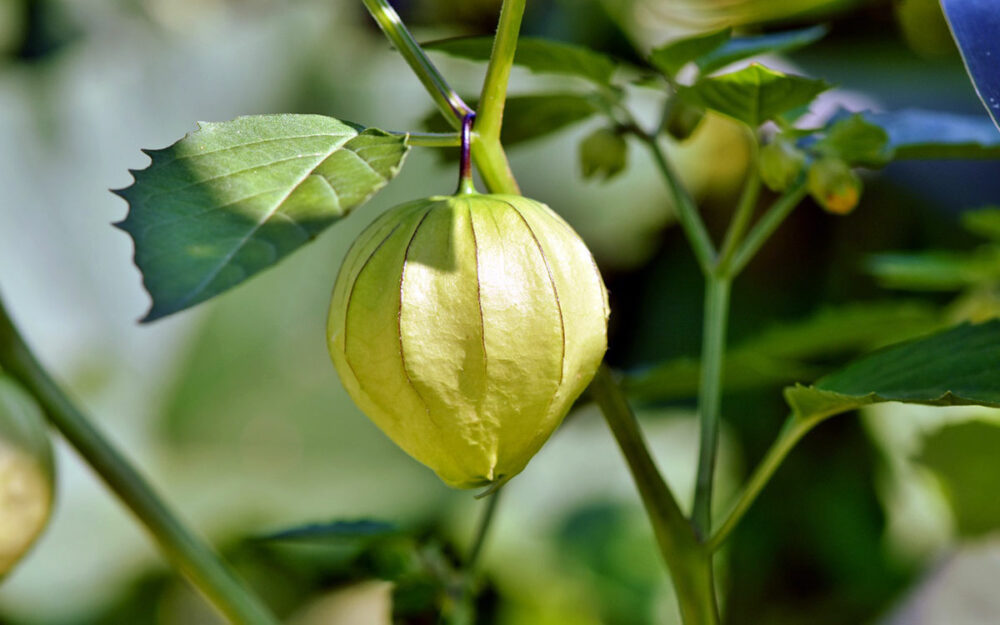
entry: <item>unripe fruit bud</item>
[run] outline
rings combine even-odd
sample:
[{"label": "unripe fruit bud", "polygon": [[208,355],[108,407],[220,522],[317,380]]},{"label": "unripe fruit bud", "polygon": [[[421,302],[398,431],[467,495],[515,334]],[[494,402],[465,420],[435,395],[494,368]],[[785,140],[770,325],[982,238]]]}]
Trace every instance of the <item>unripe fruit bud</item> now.
[{"label": "unripe fruit bud", "polygon": [[670,110],[666,121],[665,128],[672,137],[680,141],[684,141],[691,136],[701,123],[705,116],[705,109],[681,99],[679,99]]},{"label": "unripe fruit bud", "polygon": [[398,206],[380,217],[359,236],[343,263],[333,292],[328,329],[328,346],[340,378],[354,401],[391,439],[453,487],[470,488],[500,484],[519,473],[555,429],[595,374],[605,351],[608,308],[606,289],[590,253],[578,235],[546,205],[519,196],[467,194],[424,199]]},{"label": "unripe fruit bud", "polygon": [[44,417],[34,400],[13,380],[0,374],[0,576],[6,574],[25,554],[46,526],[52,508],[54,473],[52,452]]},{"label": "unripe fruit bud", "polygon": [[805,168],[807,156],[792,143],[780,137],[761,148],[759,155],[759,169],[762,181],[771,191],[780,192],[787,190],[797,181]]},{"label": "unripe fruit bud", "polygon": [[582,174],[586,180],[599,175],[606,180],[614,177],[624,170],[627,162],[627,155],[628,147],[625,139],[622,134],[613,129],[603,128],[595,131],[582,141],[580,147],[580,158]]},{"label": "unripe fruit bud", "polygon": [[808,175],[808,189],[813,198],[827,211],[836,214],[843,215],[851,212],[859,202],[862,186],[861,178],[843,160],[833,157],[824,157],[817,160],[811,165]]}]

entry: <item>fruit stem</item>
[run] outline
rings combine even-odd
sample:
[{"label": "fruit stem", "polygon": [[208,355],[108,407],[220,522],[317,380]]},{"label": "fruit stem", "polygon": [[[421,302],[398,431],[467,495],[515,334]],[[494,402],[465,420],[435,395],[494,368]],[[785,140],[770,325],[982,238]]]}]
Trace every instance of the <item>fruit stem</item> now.
[{"label": "fruit stem", "polygon": [[801,202],[808,192],[804,178],[800,182],[780,196],[750,232],[745,240],[733,256],[727,272],[732,276],[739,274],[756,254],[763,245],[791,213]]},{"label": "fruit stem", "polygon": [[19,381],[39,402],[51,422],[145,526],[165,554],[224,616],[237,625],[277,625],[278,621],[263,604],[208,545],[181,522],[140,474],[70,400],[57,385],[31,352],[8,315],[0,298],[0,366]]},{"label": "fruit stem", "polygon": [[471,129],[476,118],[475,112],[470,112],[463,117],[461,129],[461,137],[460,174],[457,194],[469,194],[476,193],[474,182],[472,175],[471,160]]}]

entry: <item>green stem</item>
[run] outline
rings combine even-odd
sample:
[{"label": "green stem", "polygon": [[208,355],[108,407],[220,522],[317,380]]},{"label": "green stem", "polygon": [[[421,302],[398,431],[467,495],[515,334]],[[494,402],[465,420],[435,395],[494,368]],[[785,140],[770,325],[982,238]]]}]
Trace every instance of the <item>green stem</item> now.
[{"label": "green stem", "polygon": [[209,600],[223,614],[233,623],[241,625],[277,625],[278,621],[263,604],[227,566],[211,548],[178,520],[143,478],[88,420],[60,389],[29,350],[4,308],[0,299],[0,366],[19,380],[37,399],[54,425],[148,529],[165,554]]},{"label": "green stem", "polygon": [[736,211],[728,229],[719,253],[718,269],[723,272],[728,272],[728,266],[744,236],[752,218],[758,201],[761,188],[761,180],[757,160],[757,141],[755,135],[751,135],[751,156],[748,168],[747,178]]},{"label": "green stem", "polygon": [[729,274],[734,276],[740,273],[764,244],[802,200],[807,192],[805,182],[800,182],[779,198],[752,230],[735,254],[729,266]]},{"label": "green stem", "polygon": [[718,550],[734,529],[796,443],[818,423],[818,419],[808,420],[794,417],[790,417],[777,438],[750,478],[736,502],[720,526],[713,534],[707,544],[707,548],[711,552]]},{"label": "green stem", "polygon": [[612,432],[624,456],[652,525],[655,537],[676,589],[680,609],[685,625],[711,625],[719,622],[712,578],[711,557],[697,541],[690,525],[681,511],[674,495],[660,473],[649,451],[634,414],[615,379],[606,365],[602,365],[590,386],[590,393],[601,409]]},{"label": "green stem", "polygon": [[685,188],[671,166],[657,138],[652,135],[642,133],[638,136],[649,148],[667,184],[682,227],[692,247],[699,264],[706,275],[713,271],[716,257],[716,251],[699,213],[697,205]]},{"label": "green stem", "polygon": [[476,124],[477,133],[485,140],[499,140],[509,78],[513,63],[526,0],[504,0],[502,6],[497,30],[479,101]]},{"label": "green stem", "polygon": [[362,0],[368,10],[386,36],[393,44],[404,58],[451,125],[457,129],[460,128],[462,118],[473,111],[450,86],[430,60],[405,26],[397,13],[387,0]]},{"label": "green stem", "polygon": [[423,133],[392,131],[391,134],[398,136],[407,136],[409,145],[413,146],[438,148],[445,147],[459,147],[461,144],[461,135],[457,133]]},{"label": "green stem", "polygon": [[487,496],[486,506],[481,518],[468,556],[465,563],[466,574],[471,575],[474,571],[482,552],[488,534],[496,515],[501,489],[497,489]]},{"label": "green stem", "polygon": [[692,518],[692,522],[699,538],[706,539],[711,531],[711,503],[718,445],[726,334],[731,284],[730,277],[714,275],[709,276],[706,285],[703,330],[702,361],[698,404],[700,428],[700,446]]}]

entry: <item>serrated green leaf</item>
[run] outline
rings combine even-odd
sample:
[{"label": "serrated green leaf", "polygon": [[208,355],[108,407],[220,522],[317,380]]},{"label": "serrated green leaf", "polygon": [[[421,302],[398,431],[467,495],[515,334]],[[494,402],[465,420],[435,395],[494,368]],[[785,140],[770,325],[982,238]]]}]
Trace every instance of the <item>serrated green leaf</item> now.
[{"label": "serrated green leaf", "polygon": [[[921,303],[901,301],[866,303],[823,309],[803,320],[777,325],[733,347],[726,355],[724,377],[726,391],[743,391],[816,378],[829,371],[835,359],[915,336],[938,327],[938,315],[932,307]],[[678,358],[641,372],[630,374],[624,380],[625,390],[635,397],[651,401],[662,401],[694,397],[698,388],[701,362],[695,358]]]},{"label": "serrated green leaf", "polygon": [[929,291],[953,291],[1000,278],[1000,247],[985,246],[971,252],[934,251],[911,253],[890,253],[873,255],[866,262],[866,270],[878,279],[879,283],[887,288]]},{"label": "serrated green leaf", "polygon": [[680,88],[679,95],[691,102],[741,121],[754,128],[786,111],[808,104],[819,94],[831,87],[826,82],[778,72],[757,64],[735,72],[701,79],[691,87]]},{"label": "serrated green leaf", "polygon": [[755,36],[739,37],[733,38],[716,48],[698,57],[696,62],[702,74],[708,74],[735,62],[767,53],[787,52],[807,46],[827,35],[828,27],[821,25],[802,29]]},{"label": "serrated green leaf", "polygon": [[323,523],[309,524],[274,532],[260,537],[256,540],[265,541],[324,541],[331,540],[342,541],[363,540],[399,534],[400,530],[395,524],[377,520],[364,519],[348,521],[342,520]]},{"label": "serrated green leaf", "polygon": [[987,238],[1000,242],[1000,207],[995,207],[991,206],[963,213],[961,218],[963,227],[969,231]]},{"label": "serrated green leaf", "polygon": [[[580,45],[539,38],[523,37],[518,42],[513,63],[536,73],[575,76],[602,85],[609,85],[619,64],[615,59]],[[425,49],[475,61],[488,61],[492,50],[493,37],[463,37],[430,42],[423,45]]]},{"label": "serrated green leaf", "polygon": [[135,183],[117,193],[131,205],[127,218],[116,225],[130,234],[135,242],[135,260],[154,303],[143,321],[151,321],[200,303],[234,286],[285,257],[372,196],[396,175],[408,149],[406,138],[374,129],[363,130],[332,118],[316,115],[268,115],[243,117],[224,123],[207,123],[166,149],[145,152],[153,159],[148,169],[133,172]]},{"label": "serrated green leaf", "polygon": [[650,55],[650,62],[656,69],[669,76],[675,76],[679,70],[689,63],[703,57],[727,42],[731,36],[731,27],[674,41],[653,50]]},{"label": "serrated green leaf", "polygon": [[582,175],[586,180],[597,176],[606,181],[612,178],[624,170],[627,162],[627,154],[628,148],[625,138],[613,129],[602,128],[593,132],[580,143],[580,156]]},{"label": "serrated green leaf", "polygon": [[862,115],[856,114],[834,122],[826,132],[825,136],[813,145],[813,149],[822,154],[836,157],[854,166],[880,167],[892,160],[892,154],[889,148],[889,137],[885,130],[879,126],[866,121]]},{"label": "serrated green leaf", "polygon": [[[568,126],[582,121],[596,114],[599,110],[592,99],[581,94],[558,94],[515,96],[508,98],[505,105],[504,120],[501,130],[501,141],[505,147],[512,147],[559,131]],[[450,127],[437,111],[431,111],[422,120],[421,125],[430,132],[446,132]],[[442,157],[452,159],[457,158],[458,150],[438,150]]]},{"label": "serrated green leaf", "polygon": [[1000,407],[1000,319],[976,325],[964,324],[939,333],[883,349],[861,359],[841,370],[823,378],[813,386],[796,385],[785,389],[785,397],[796,418],[818,420],[867,405],[882,402],[900,402],[935,406],[974,405]]},{"label": "serrated green leaf", "polygon": [[1000,158],[1000,134],[987,116],[969,115],[913,109],[880,113],[862,112],[865,121],[884,128],[889,138],[888,147],[897,159],[939,159],[952,158],[985,159]]},{"label": "serrated green leaf", "polygon": [[1000,528],[1000,500],[997,496],[1000,477],[996,469],[996,460],[1000,455],[1000,424],[986,421],[972,421],[946,426],[926,437],[917,461],[933,471],[940,480],[953,512],[957,529],[963,537],[977,537]]}]

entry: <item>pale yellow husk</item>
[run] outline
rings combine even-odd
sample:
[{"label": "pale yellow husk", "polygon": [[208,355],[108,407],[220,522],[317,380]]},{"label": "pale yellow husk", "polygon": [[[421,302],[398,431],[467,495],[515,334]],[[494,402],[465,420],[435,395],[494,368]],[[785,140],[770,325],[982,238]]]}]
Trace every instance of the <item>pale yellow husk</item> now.
[{"label": "pale yellow husk", "polygon": [[503,483],[521,471],[555,429],[593,377],[607,347],[608,294],[592,256],[579,236],[546,205],[518,196],[470,194],[421,200],[391,209],[363,232],[346,257],[334,289],[328,327],[330,353],[345,388],[360,408],[401,448],[434,470],[444,482],[460,489]]}]

